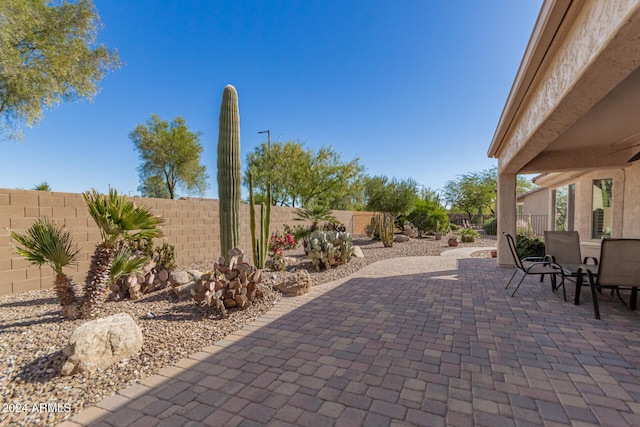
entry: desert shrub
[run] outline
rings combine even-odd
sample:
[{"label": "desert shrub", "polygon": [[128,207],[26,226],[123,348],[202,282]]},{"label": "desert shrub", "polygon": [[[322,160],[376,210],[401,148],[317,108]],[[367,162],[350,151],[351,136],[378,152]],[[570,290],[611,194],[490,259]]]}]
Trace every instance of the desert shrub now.
[{"label": "desert shrub", "polygon": [[461,241],[467,243],[476,241],[475,240],[475,238],[479,238],[480,234],[475,230],[470,228],[463,228],[458,231],[458,233],[461,237]]},{"label": "desert shrub", "polygon": [[344,232],[348,231],[347,230],[346,225],[339,223],[325,222],[327,223],[324,223],[322,227],[321,226],[322,231]]},{"label": "desert shrub", "polygon": [[284,255],[284,251],[295,247],[296,243],[294,237],[290,234],[283,235],[277,232],[272,234],[268,243],[269,254],[271,257],[273,269],[280,272],[286,268],[286,263]]},{"label": "desert shrub", "polygon": [[293,236],[294,240],[294,246],[291,248],[295,248],[310,232],[310,231],[302,225],[298,224],[292,227],[287,224],[283,224],[284,234],[287,235],[289,234]]},{"label": "desert shrub", "polygon": [[486,234],[492,236],[498,235],[497,234],[497,219],[495,218],[490,218],[490,219],[486,221],[483,227]]},{"label": "desert shrub", "polygon": [[157,265],[161,265],[168,270],[172,270],[176,268],[175,255],[175,246],[166,242],[159,246],[154,247],[152,238],[141,238],[143,239],[129,240],[125,241],[124,246],[130,251],[135,254],[139,254],[155,261]]},{"label": "desert shrub", "polygon": [[519,258],[536,257],[543,257],[545,254],[545,246],[544,241],[536,237],[530,237],[521,234],[517,234],[516,239],[516,247]]},{"label": "desert shrub", "polygon": [[419,231],[421,235],[428,232],[441,232],[447,229],[449,221],[448,216],[444,207],[440,205],[438,199],[429,199],[425,200],[419,200],[415,205],[414,210],[406,217]]}]

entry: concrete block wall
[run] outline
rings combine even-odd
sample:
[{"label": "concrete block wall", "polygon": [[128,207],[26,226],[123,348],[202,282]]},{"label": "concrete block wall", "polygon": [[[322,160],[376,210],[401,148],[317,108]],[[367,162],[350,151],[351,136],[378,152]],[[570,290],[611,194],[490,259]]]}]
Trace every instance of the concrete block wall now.
[{"label": "concrete block wall", "polygon": [[[65,270],[78,284],[83,282],[89,267],[91,256],[100,237],[99,230],[89,215],[81,194],[5,189],[0,188],[0,295],[50,288],[54,279],[53,269],[46,266],[40,268],[32,266],[13,251],[8,229],[23,234],[39,216],[47,216],[70,229],[81,251],[79,264]],[[165,241],[175,246],[176,262],[179,266],[219,258],[220,252],[219,202],[215,199],[194,199],[174,200],[133,197],[135,203],[149,206],[154,214],[163,217],[166,221],[162,228],[165,236],[154,243],[159,244]],[[373,214],[367,212],[333,211],[334,215],[355,235],[361,235]],[[283,231],[283,224],[305,224],[295,220],[296,209],[273,206],[271,213],[271,231]],[[244,203],[241,207],[241,225],[240,246],[250,253],[250,208]],[[258,216],[260,208],[256,206]]]}]

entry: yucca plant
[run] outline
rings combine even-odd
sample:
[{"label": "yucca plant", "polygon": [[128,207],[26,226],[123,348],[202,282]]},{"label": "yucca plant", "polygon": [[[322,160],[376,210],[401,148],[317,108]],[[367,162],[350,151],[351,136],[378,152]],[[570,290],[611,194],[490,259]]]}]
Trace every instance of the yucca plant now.
[{"label": "yucca plant", "polygon": [[56,275],[54,283],[54,287],[62,308],[62,314],[69,319],[74,319],[78,317],[78,308],[79,302],[74,290],[72,278],[63,272],[63,268],[77,263],[80,250],[73,241],[70,231],[48,218],[38,218],[25,234],[19,234],[10,230],[10,236],[21,246],[14,246],[14,251],[31,263],[38,266],[47,265],[53,269]]},{"label": "yucca plant", "polygon": [[117,251],[118,244],[126,239],[137,239],[162,237],[162,232],[158,227],[165,221],[161,218],[153,215],[149,207],[137,205],[125,196],[119,195],[115,189],[111,189],[108,195],[100,194],[93,189],[82,194],[91,216],[100,230],[101,238],[92,256],[90,267],[85,282],[83,306],[83,318],[91,318],[99,316],[106,297],[106,290],[109,283],[111,266]]}]

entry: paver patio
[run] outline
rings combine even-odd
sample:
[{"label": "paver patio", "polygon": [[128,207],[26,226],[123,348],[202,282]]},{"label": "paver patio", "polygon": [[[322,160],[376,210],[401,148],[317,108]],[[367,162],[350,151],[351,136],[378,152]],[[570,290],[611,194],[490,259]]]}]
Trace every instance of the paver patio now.
[{"label": "paver patio", "polygon": [[[503,288],[513,270],[498,267],[495,260],[485,258],[417,257],[386,260],[370,265],[348,278],[316,287],[304,297],[283,299],[275,308],[254,323],[169,368],[86,409],[60,426],[165,426],[188,425],[224,426],[293,425],[304,426],[413,425],[436,426],[534,426],[640,425],[640,318],[617,300],[604,294],[601,309],[603,320],[596,320],[586,291],[580,306],[562,300],[561,293],[553,294],[548,283],[541,284],[534,278],[527,278],[514,298]],[[573,284],[568,284],[568,294],[573,294]]]}]

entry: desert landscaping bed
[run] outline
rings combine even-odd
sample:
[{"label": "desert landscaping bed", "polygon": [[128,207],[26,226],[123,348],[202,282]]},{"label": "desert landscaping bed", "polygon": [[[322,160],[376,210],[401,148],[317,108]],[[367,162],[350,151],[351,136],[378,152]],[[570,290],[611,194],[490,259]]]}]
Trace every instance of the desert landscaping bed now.
[{"label": "desert landscaping bed", "polygon": [[[289,263],[286,272],[264,271],[262,287],[264,298],[245,310],[230,312],[228,318],[222,318],[213,308],[200,307],[190,300],[178,301],[170,289],[166,288],[150,294],[139,300],[111,301],[106,304],[105,315],[125,312],[134,318],[142,330],[144,341],[142,349],[138,355],[101,371],[60,377],[60,370],[65,359],[61,351],[73,331],[82,321],[64,321],[60,314],[60,307],[53,291],[48,289],[0,297],[0,390],[1,400],[0,425],[53,425],[125,387],[135,383],[241,328],[269,310],[282,296],[270,286],[276,281],[298,270],[307,269],[315,285],[345,277],[375,261],[395,257],[437,255],[448,249],[445,241],[438,241],[428,238],[417,238],[385,249],[381,242],[365,238],[353,240],[361,248],[365,258],[354,258],[350,263],[317,273],[300,248],[286,252]],[[471,243],[463,243],[458,247],[495,246],[496,240],[481,239]],[[194,269],[204,272],[212,269],[212,261],[180,267],[184,270]],[[58,412],[34,411],[34,404],[56,405]],[[489,257],[489,251],[480,249],[471,255]]]}]

